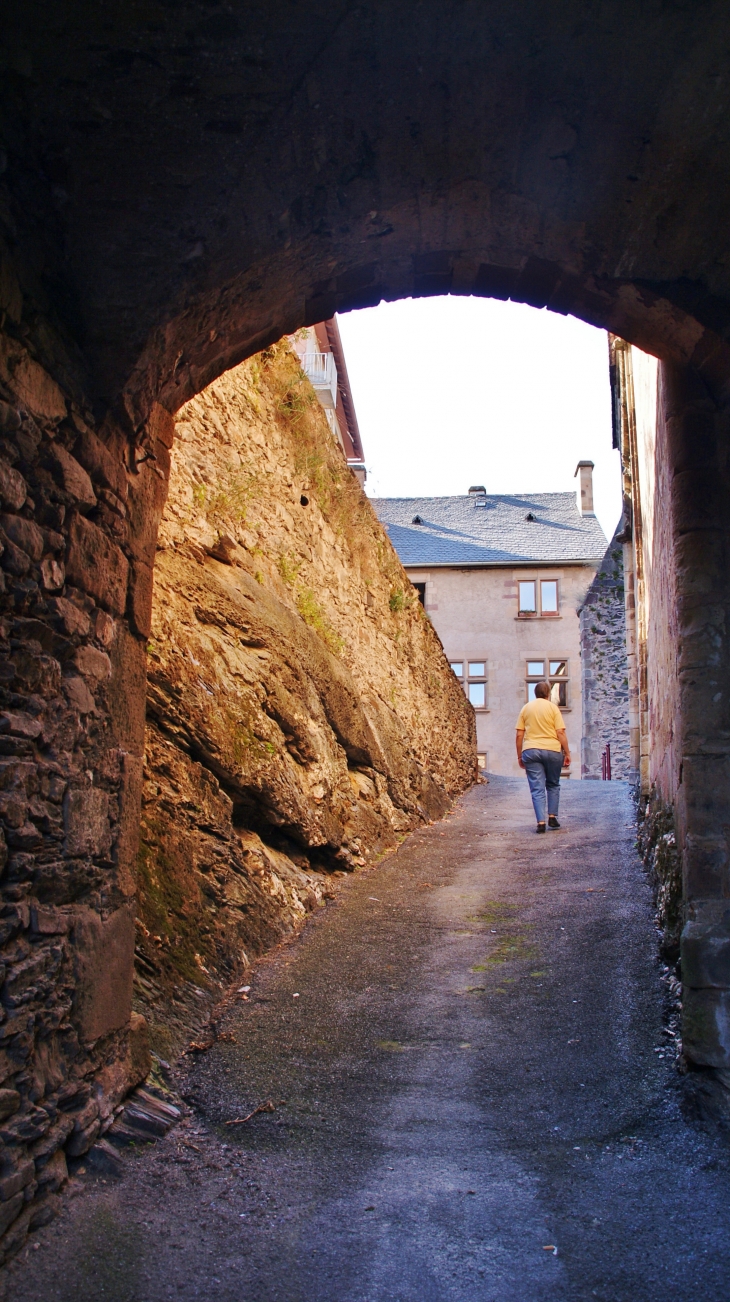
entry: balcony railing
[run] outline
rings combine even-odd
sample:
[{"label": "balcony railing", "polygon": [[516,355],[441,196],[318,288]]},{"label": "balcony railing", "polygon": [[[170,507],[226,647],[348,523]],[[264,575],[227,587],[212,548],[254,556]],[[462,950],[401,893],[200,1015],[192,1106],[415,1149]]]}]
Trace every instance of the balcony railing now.
[{"label": "balcony railing", "polygon": [[334,355],[330,353],[317,353],[305,353],[300,359],[302,368],[312,384],[319,400],[323,407],[333,409],[337,407],[337,370]]}]

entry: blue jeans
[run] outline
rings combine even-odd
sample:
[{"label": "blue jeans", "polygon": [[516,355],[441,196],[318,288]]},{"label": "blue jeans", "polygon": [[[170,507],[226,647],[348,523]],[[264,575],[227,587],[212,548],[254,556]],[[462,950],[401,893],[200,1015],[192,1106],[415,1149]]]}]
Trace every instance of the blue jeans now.
[{"label": "blue jeans", "polygon": [[544,823],[546,819],[546,790],[548,815],[558,816],[560,788],[560,777],[563,764],[563,752],[539,749],[525,749],[522,754],[536,818],[538,823]]}]

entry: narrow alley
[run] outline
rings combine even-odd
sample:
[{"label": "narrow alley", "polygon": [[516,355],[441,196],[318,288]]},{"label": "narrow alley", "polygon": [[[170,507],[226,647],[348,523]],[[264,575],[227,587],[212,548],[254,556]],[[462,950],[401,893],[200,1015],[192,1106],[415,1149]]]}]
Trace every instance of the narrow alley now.
[{"label": "narrow alley", "polygon": [[[634,823],[628,787],[620,783],[564,783],[561,831],[536,838],[525,782],[495,777],[462,797],[448,818],[413,835],[379,866],[346,879],[339,896],[309,922],[300,939],[275,951],[253,974],[249,999],[234,1005],[216,1045],[174,1076],[193,1114],[154,1147],[125,1154],[121,1179],[79,1174],[61,1215],[9,1266],[7,1302],[66,1300],[256,1302],[540,1302],[545,1299],[659,1302],[691,1291],[697,1302],[727,1302],[730,1265],[727,1141],[683,1116],[681,1083],[663,1029],[663,998],[648,885],[633,848]],[[239,1125],[226,1125],[270,1100],[276,1108]]]}]

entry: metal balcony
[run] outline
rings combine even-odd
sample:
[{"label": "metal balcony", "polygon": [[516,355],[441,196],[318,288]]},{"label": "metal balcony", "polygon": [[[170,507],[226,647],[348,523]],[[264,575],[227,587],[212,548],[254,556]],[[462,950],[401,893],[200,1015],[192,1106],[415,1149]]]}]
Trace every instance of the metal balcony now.
[{"label": "metal balcony", "polygon": [[337,403],[337,370],[333,353],[312,352],[304,354],[300,359],[302,368],[312,384],[319,400],[323,407],[335,410]]}]

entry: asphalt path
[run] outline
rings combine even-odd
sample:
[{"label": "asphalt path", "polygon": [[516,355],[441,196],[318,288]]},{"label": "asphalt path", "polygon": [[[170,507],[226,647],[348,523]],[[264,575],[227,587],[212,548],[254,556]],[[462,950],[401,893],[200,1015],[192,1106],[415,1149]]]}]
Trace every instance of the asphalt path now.
[{"label": "asphalt path", "polygon": [[[526,782],[497,777],[469,792],[444,821],[415,833],[391,857],[345,881],[336,899],[310,921],[301,935],[257,966],[248,999],[235,1002],[214,1048],[174,1072],[192,1114],[161,1143],[126,1157],[122,1179],[78,1176],[62,1213],[5,1272],[8,1301],[155,1302],[166,1298],[237,1302],[453,1302],[662,1302],[690,1294],[696,1302],[726,1302],[730,1296],[730,1151],[724,1137],[684,1119],[681,1082],[664,1028],[665,1000],[648,888],[634,851],[631,797],[622,783],[563,783],[562,830],[535,837]],[[270,1101],[276,1106],[239,1125],[226,1125]]]}]

